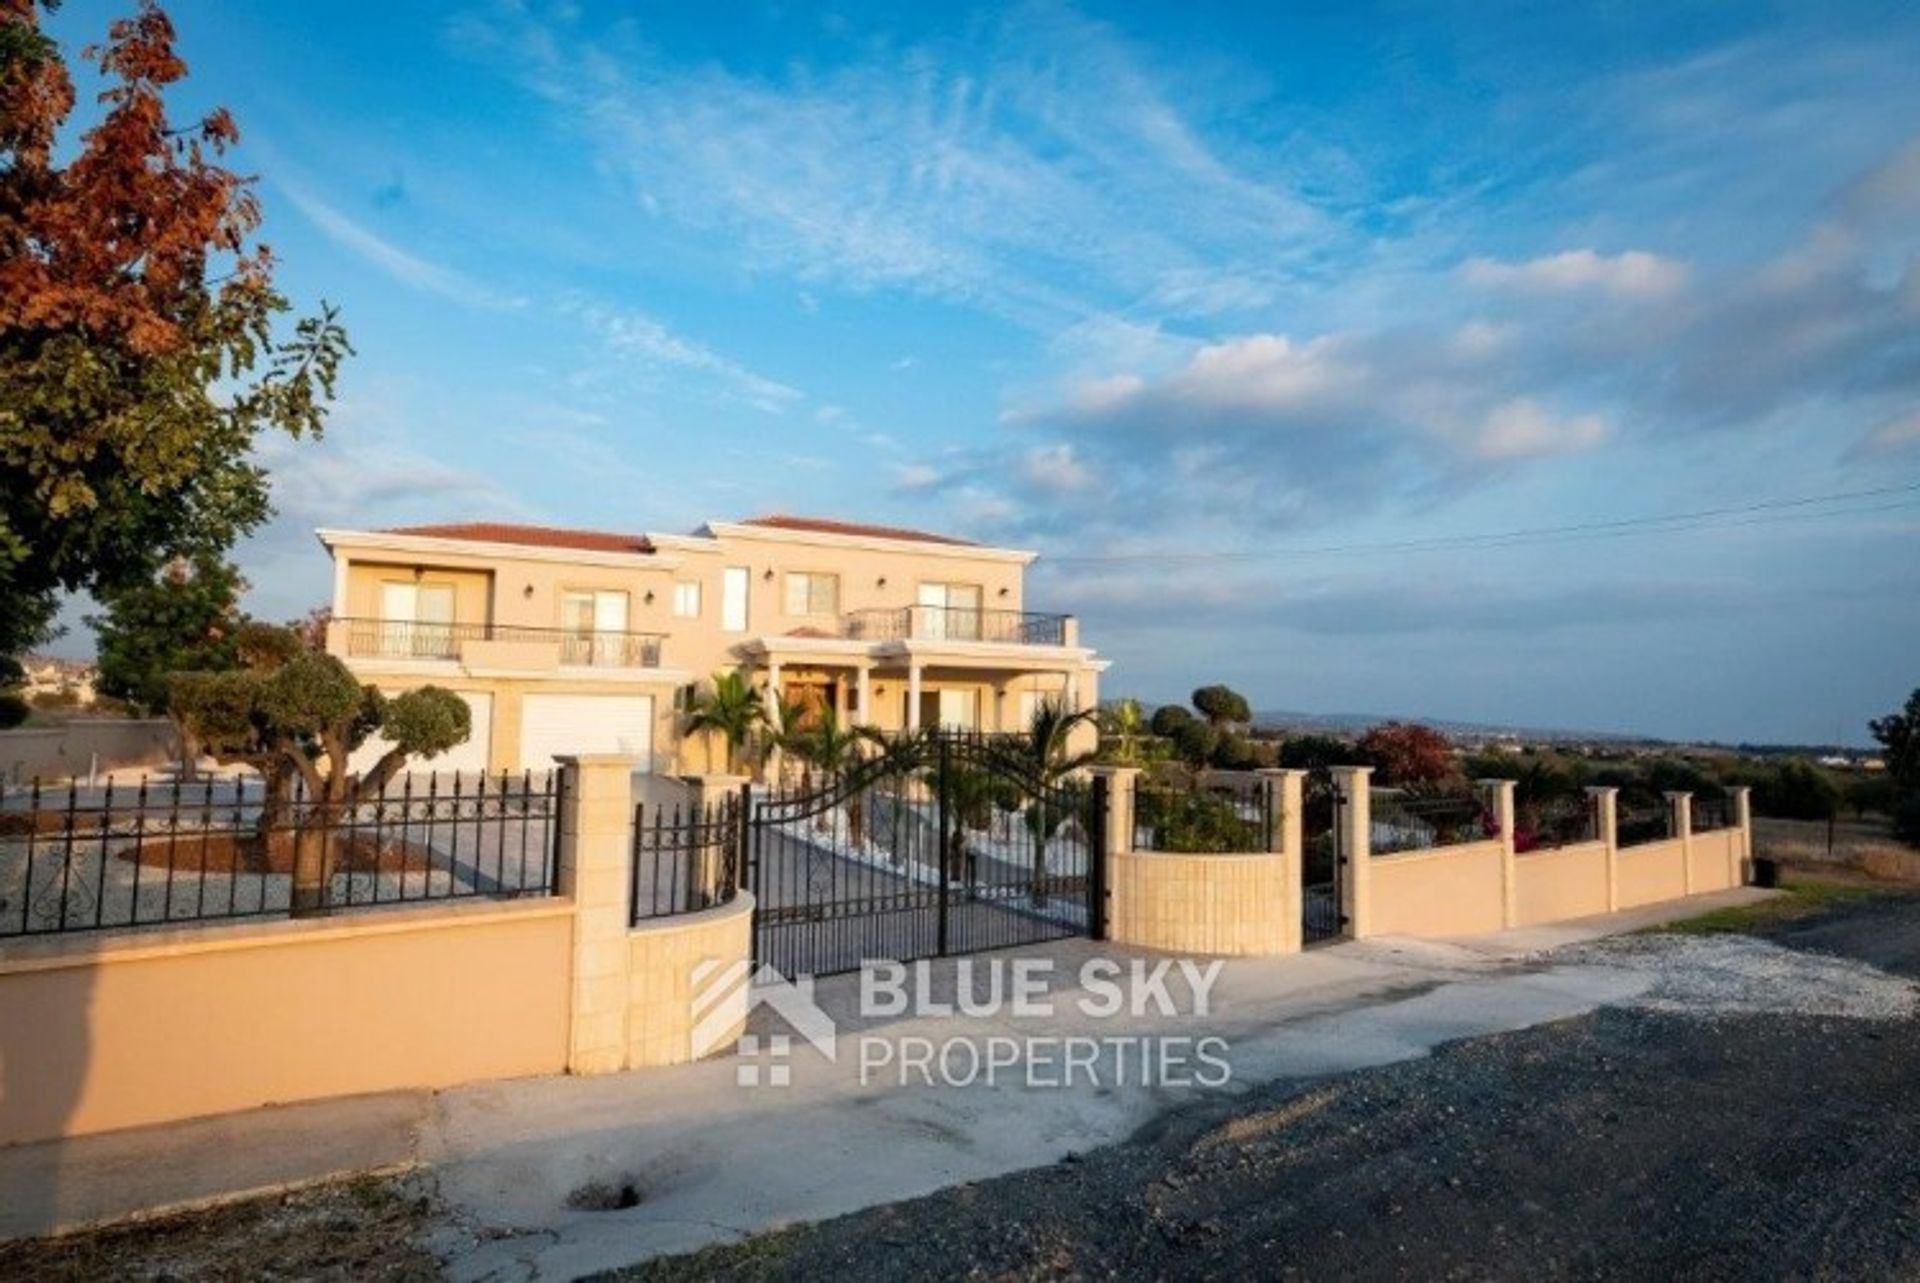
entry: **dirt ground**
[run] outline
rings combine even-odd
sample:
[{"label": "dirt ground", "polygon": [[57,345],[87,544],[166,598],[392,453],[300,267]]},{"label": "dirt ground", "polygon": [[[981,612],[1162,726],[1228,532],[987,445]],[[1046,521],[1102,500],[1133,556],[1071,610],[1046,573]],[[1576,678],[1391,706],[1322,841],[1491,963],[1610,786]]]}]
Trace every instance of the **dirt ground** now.
[{"label": "dirt ground", "polygon": [[[1130,1140],[1044,1168],[624,1271],[615,1278],[876,1278],[883,1279],[1273,1276],[1396,1278],[1920,1278],[1920,1018],[1784,1014],[1784,1009],[1713,1015],[1654,1007],[1616,1008],[1518,1033],[1454,1043],[1422,1061],[1200,1103],[1166,1115]],[[47,1242],[0,1245],[0,1280],[429,1279],[440,1271],[426,1246],[433,1219],[429,1177],[357,1182]],[[1806,896],[1795,913],[1774,909],[1718,919],[1702,929],[1775,959],[1751,937],[1920,979],[1920,897],[1843,889]],[[1627,938],[1598,948],[1654,948],[1658,940]],[[1841,969],[1839,984],[1858,987],[1860,972]]]},{"label": "dirt ground", "polygon": [[0,1244],[0,1279],[52,1283],[105,1280],[251,1283],[255,1280],[322,1280],[343,1283],[412,1283],[440,1278],[439,1262],[422,1246],[431,1200],[423,1185],[415,1177],[349,1181],[229,1206],[169,1216],[52,1240],[31,1240]]}]

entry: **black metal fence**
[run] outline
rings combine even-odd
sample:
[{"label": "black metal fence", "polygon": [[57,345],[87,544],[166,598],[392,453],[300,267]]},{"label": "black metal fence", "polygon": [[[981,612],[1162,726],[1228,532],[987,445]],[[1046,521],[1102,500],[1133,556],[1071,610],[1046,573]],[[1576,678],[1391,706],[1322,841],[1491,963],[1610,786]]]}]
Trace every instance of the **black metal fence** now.
[{"label": "black metal fence", "polygon": [[1065,644],[1067,615],[999,609],[916,605],[893,608],[869,608],[850,612],[842,619],[842,631],[847,638],[866,640],[930,639],[1059,646]]},{"label": "black metal fence", "polygon": [[521,642],[557,644],[558,662],[568,665],[610,667],[660,667],[663,634],[584,628],[571,629],[498,624],[488,622],[446,623],[361,617],[336,619],[335,623],[345,630],[346,653],[352,657],[446,660],[458,659],[466,642]]},{"label": "black metal fence", "polygon": [[1733,828],[1730,799],[1724,796],[1696,796],[1690,798],[1691,816],[1691,831],[1698,833]]},{"label": "black metal fence", "polygon": [[1517,853],[1548,850],[1598,840],[1598,799],[1583,795],[1522,802],[1516,805],[1514,844]]},{"label": "black metal fence", "polygon": [[1134,850],[1175,853],[1225,853],[1273,850],[1273,809],[1269,799],[1270,781],[1264,779],[1226,784],[1204,781],[1149,781],[1143,778],[1135,784],[1132,821]]},{"label": "black metal fence", "polygon": [[1618,805],[1616,813],[1616,844],[1622,848],[1643,845],[1668,839],[1673,836],[1673,806],[1665,799],[1655,802],[1637,801]]},{"label": "black metal fence", "polygon": [[709,801],[671,806],[636,806],[633,825],[630,921],[635,922],[696,912],[732,901],[739,890],[747,801],[744,792]]},{"label": "black metal fence", "polygon": [[1482,841],[1500,836],[1498,824],[1490,809],[1481,798],[1466,794],[1412,795],[1377,789],[1371,793],[1371,850],[1378,855]]},{"label": "black metal fence", "polygon": [[40,783],[0,794],[0,938],[287,915],[292,911],[294,872],[303,857],[318,874],[318,911],[326,912],[470,898],[546,895],[552,891],[558,834],[558,775],[403,775],[381,797],[350,805],[326,803],[297,789],[271,800],[258,777],[143,780],[133,784]]}]

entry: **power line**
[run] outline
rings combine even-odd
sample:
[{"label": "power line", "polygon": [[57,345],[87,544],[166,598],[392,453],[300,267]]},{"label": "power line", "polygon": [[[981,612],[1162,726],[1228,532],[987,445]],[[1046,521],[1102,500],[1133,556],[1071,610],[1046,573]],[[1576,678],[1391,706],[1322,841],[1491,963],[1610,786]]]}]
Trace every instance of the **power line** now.
[{"label": "power line", "polygon": [[1822,505],[1899,495],[1920,495],[1920,483],[1754,502],[1750,504],[1613,520],[1407,540],[1248,550],[1196,551],[1126,554],[1049,556],[1046,561],[1055,565],[1175,564],[1204,562],[1257,561],[1322,556],[1512,547],[1538,543],[1562,543],[1639,534],[1683,533],[1695,530],[1731,528],[1893,511],[1920,506],[1920,499],[1820,512],[1798,511]]}]

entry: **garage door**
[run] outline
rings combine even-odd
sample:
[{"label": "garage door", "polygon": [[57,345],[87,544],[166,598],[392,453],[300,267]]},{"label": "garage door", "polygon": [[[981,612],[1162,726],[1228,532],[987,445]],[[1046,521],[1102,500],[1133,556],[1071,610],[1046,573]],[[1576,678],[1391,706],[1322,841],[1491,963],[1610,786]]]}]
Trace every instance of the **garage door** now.
[{"label": "garage door", "polygon": [[[485,693],[456,692],[469,706],[471,717],[471,734],[465,742],[431,759],[415,758],[408,762],[406,770],[413,773],[483,772],[487,769],[491,730],[492,696]],[[377,734],[363,743],[349,758],[351,770],[364,772],[372,767],[390,746],[390,741]],[[389,697],[399,694],[399,690],[383,690]]]},{"label": "garage door", "polygon": [[527,695],[523,701],[521,745],[522,765],[530,769],[551,769],[555,756],[594,753],[621,753],[637,757],[637,770],[651,770],[653,745],[654,699],[648,696],[571,695]]}]

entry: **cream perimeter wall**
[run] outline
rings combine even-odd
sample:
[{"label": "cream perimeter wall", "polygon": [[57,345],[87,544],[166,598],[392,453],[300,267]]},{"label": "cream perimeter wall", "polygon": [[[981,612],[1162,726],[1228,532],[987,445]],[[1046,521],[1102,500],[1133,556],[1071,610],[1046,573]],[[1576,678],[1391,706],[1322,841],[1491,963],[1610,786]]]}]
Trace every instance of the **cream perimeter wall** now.
[{"label": "cream perimeter wall", "polygon": [[509,905],[479,904],[386,914],[186,930],[89,942],[45,941],[43,947],[14,945],[0,962],[0,1144],[93,1132],[323,1097],[557,1072],[566,1066],[569,1021],[568,970],[574,908],[563,900]]}]

